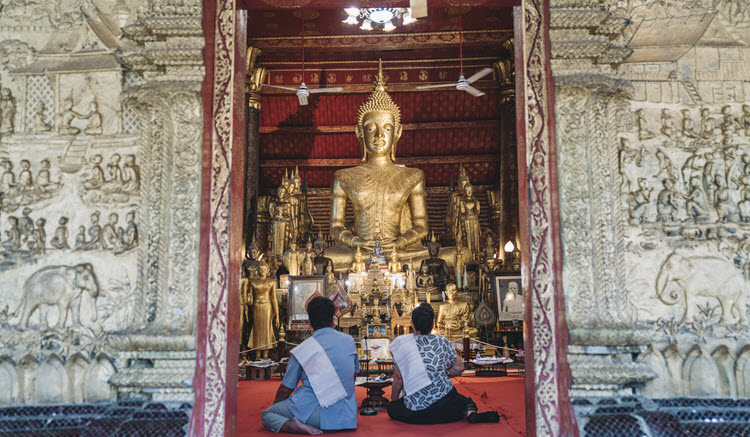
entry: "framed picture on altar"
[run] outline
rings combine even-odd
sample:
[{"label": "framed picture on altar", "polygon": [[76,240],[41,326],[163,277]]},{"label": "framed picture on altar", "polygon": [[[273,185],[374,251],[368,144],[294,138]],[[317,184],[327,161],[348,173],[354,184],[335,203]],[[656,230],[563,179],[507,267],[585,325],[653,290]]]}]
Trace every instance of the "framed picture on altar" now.
[{"label": "framed picture on altar", "polygon": [[367,337],[370,339],[376,339],[380,338],[387,339],[387,324],[368,324],[367,327]]},{"label": "framed picture on altar", "polygon": [[306,309],[306,304],[315,296],[327,297],[327,276],[288,276],[288,288],[287,305],[288,323],[289,329],[311,329],[309,322],[309,318]]},{"label": "framed picture on altar", "polygon": [[499,275],[494,277],[495,294],[498,307],[498,321],[523,320],[524,310],[524,302],[521,278],[522,275],[515,273],[508,275]]}]

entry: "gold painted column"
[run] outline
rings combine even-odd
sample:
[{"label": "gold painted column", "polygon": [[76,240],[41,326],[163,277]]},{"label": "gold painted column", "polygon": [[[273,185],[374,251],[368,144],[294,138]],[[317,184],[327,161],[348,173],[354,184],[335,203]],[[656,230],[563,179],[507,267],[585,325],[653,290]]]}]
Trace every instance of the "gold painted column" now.
[{"label": "gold painted column", "polygon": [[499,113],[501,134],[500,155],[500,179],[496,190],[490,191],[490,216],[491,224],[498,237],[498,248],[502,258],[506,257],[503,248],[508,241],[512,241],[514,246],[518,246],[518,178],[516,132],[514,42],[512,37],[503,44],[505,55],[492,65],[497,80],[499,84]]},{"label": "gold painted column", "polygon": [[[250,46],[247,53],[246,99],[248,106],[246,116],[247,128],[246,135],[247,139],[246,182],[244,239],[246,248],[250,246],[253,236],[257,229],[256,217],[258,209],[259,173],[259,120],[261,107],[262,89],[261,84],[267,79],[268,69],[255,63],[257,57],[261,54],[261,50]],[[267,232],[258,232],[258,239],[257,243],[262,252],[267,246]]]}]

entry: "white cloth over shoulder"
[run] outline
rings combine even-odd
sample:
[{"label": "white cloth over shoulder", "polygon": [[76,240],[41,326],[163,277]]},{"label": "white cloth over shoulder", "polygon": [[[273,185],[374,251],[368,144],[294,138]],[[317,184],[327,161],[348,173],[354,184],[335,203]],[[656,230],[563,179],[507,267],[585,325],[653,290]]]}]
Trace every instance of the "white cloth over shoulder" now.
[{"label": "white cloth over shoulder", "polygon": [[406,394],[413,394],[426,387],[432,383],[428,375],[413,334],[408,334],[399,336],[391,342],[390,350],[395,362],[401,373]]},{"label": "white cloth over shoulder", "polygon": [[310,337],[298,346],[291,350],[291,354],[296,358],[306,374],[321,408],[328,407],[348,396],[331,361],[322,347],[315,338]]}]

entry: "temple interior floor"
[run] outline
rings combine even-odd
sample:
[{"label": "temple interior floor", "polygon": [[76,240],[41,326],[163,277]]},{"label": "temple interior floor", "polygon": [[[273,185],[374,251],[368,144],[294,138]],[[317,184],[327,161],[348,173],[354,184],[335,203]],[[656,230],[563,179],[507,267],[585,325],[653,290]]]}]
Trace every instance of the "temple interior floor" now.
[{"label": "temple interior floor", "polygon": [[[477,404],[479,411],[494,410],[505,416],[507,420],[501,416],[500,424],[470,424],[466,421],[437,425],[410,425],[390,420],[386,412],[381,410],[376,416],[358,416],[358,429],[354,431],[341,431],[335,432],[336,437],[355,436],[359,437],[374,436],[387,436],[391,437],[424,435],[428,431],[432,437],[449,436],[454,437],[461,432],[470,432],[475,435],[525,436],[525,411],[524,376],[490,377],[478,377],[473,375],[454,378],[453,382],[458,392],[473,399]],[[279,435],[263,429],[261,422],[261,411],[271,404],[281,380],[275,375],[271,380],[261,381],[240,381],[238,397],[237,437],[261,435]],[[366,388],[356,387],[357,402],[360,403],[366,397]],[[390,399],[391,395],[390,386],[384,395]]]}]

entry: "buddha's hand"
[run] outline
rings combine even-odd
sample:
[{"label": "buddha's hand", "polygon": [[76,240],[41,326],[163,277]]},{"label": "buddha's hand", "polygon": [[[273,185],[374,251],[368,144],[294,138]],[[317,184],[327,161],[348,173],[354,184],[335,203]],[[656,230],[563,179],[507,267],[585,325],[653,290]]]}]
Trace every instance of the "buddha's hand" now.
[{"label": "buddha's hand", "polygon": [[277,316],[274,320],[274,327],[277,329],[279,329],[280,325],[279,319]]}]

